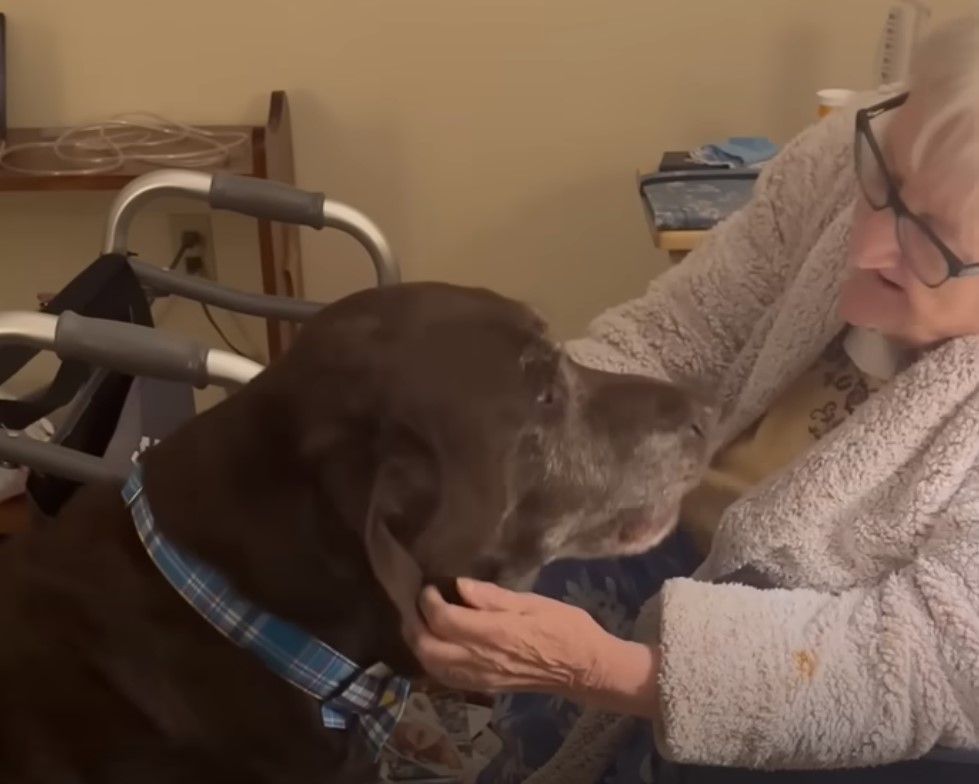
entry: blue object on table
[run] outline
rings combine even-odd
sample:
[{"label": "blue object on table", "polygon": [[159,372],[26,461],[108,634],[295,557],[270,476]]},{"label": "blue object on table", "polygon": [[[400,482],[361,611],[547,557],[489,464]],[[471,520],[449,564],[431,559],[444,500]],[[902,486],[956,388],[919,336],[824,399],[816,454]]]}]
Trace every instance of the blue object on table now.
[{"label": "blue object on table", "polygon": [[742,169],[709,171],[704,170],[663,172],[646,175],[639,180],[641,194],[651,215],[654,226],[658,231],[710,229],[748,203],[759,171]]},{"label": "blue object on table", "polygon": [[721,165],[733,168],[738,167],[750,167],[757,166],[774,157],[778,150],[778,146],[766,137],[748,136],[735,136],[725,140],[706,144],[695,150],[691,151],[691,157],[695,160],[704,164]]}]

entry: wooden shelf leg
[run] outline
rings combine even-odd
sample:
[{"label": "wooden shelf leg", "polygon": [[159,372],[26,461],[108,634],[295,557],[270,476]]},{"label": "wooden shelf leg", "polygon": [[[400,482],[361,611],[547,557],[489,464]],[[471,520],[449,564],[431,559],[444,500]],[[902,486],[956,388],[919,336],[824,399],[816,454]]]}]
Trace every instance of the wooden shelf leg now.
[{"label": "wooden shelf leg", "polygon": [[[300,298],[304,296],[299,230],[295,225],[259,220],[258,231],[263,293]],[[255,170],[258,176],[295,186],[295,173],[290,114],[285,92],[277,91],[272,94],[267,125],[259,129],[253,147],[255,158]],[[267,329],[270,360],[276,358],[289,346],[297,331],[297,325],[269,320]]]}]

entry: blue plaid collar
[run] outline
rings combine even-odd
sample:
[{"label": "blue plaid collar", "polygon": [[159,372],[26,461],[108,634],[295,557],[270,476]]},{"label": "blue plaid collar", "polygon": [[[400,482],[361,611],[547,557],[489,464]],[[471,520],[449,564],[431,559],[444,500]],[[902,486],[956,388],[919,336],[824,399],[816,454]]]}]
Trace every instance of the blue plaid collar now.
[{"label": "blue plaid collar", "polygon": [[258,608],[234,592],[222,576],[212,568],[179,551],[164,539],[154,522],[149,503],[143,490],[141,467],[137,466],[123,488],[123,498],[130,511],[145,549],[162,573],[187,602],[213,626],[237,645],[255,655],[275,673],[320,702],[323,726],[330,729],[359,729],[376,761],[403,712],[410,690],[409,681],[395,675],[381,663],[364,670],[324,643],[291,624]]}]

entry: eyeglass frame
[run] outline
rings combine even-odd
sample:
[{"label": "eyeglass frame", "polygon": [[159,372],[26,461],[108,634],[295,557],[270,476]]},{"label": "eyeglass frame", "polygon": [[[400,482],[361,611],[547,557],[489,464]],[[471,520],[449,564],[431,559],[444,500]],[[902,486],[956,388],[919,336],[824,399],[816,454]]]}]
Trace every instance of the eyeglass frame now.
[{"label": "eyeglass frame", "polygon": [[[857,179],[865,200],[873,211],[879,212],[889,208],[895,213],[895,232],[898,245],[904,251],[900,235],[899,225],[902,218],[910,220],[940,252],[946,263],[946,276],[935,284],[924,281],[916,271],[915,276],[928,288],[937,288],[952,279],[979,275],[979,262],[964,262],[937,234],[925,220],[910,210],[899,194],[899,188],[884,159],[883,153],[871,127],[871,121],[886,112],[902,106],[907,100],[910,93],[904,92],[872,106],[860,109],[856,112],[855,125],[854,160]],[[868,192],[861,175],[861,134],[866,141],[884,180],[887,194],[883,204],[876,205]],[[915,265],[911,262],[912,271]]]}]

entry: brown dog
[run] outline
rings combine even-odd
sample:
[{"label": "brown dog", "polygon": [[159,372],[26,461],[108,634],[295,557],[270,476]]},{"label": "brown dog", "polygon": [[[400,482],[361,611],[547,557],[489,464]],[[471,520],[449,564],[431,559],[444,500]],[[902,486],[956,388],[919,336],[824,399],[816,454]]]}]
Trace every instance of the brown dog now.
[{"label": "brown dog", "polygon": [[[524,586],[544,563],[566,555],[600,555],[644,550],[659,541],[674,526],[680,499],[703,465],[705,449],[700,411],[683,392],[655,381],[588,370],[571,362],[547,336],[542,322],[521,305],[489,292],[440,284],[407,284],[354,294],[328,307],[307,325],[292,349],[241,391],[195,419],[143,456],[145,497],[168,540],[222,572],[241,594],[365,666],[381,660],[406,677],[420,672],[404,642],[395,605],[376,579],[363,542],[369,516],[378,515],[430,582],[463,575]],[[375,768],[351,732],[324,730],[315,701],[222,636],[179,596],[149,559],[116,486],[89,486],[78,491],[55,525],[18,536],[0,548],[0,782],[43,784],[337,783],[374,781]]]}]

